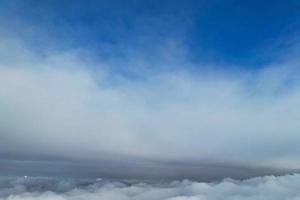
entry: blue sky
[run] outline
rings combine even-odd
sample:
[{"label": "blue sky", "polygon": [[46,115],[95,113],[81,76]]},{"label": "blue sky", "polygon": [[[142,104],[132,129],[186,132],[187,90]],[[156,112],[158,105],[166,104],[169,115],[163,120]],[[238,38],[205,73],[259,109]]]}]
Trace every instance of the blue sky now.
[{"label": "blue sky", "polygon": [[10,20],[4,20],[7,30],[22,25],[22,31],[15,32],[38,49],[44,49],[45,44],[48,48],[59,49],[90,49],[98,57],[102,59],[129,59],[134,54],[138,54],[150,63],[158,59],[162,59],[160,50],[163,45],[180,45],[183,52],[176,52],[170,55],[170,61],[173,55],[177,61],[180,56],[194,63],[204,63],[224,64],[228,67],[238,65],[238,68],[254,69],[259,68],[272,61],[282,49],[290,48],[286,41],[297,36],[299,32],[300,4],[295,0],[281,1],[178,1],[92,1],[54,1],[2,1],[1,11],[3,16]]}]

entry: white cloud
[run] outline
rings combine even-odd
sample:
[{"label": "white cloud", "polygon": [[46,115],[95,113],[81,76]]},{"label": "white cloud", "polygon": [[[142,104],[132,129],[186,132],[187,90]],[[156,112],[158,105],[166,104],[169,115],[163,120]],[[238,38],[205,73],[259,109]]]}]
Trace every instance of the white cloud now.
[{"label": "white cloud", "polygon": [[211,183],[201,182],[195,182],[187,180],[181,181],[175,181],[166,183],[149,183],[135,182],[131,183],[103,180],[99,181],[87,180],[75,180],[32,178],[19,178],[1,179],[0,183],[6,185],[0,188],[0,200],[37,200],[41,199],[72,200],[88,199],[123,200],[196,200],[234,199],[243,200],[261,199],[266,200],[295,200],[300,198],[299,189],[300,191],[300,174],[295,174],[276,177],[274,176],[258,177],[246,180],[240,181],[229,179],[225,179],[220,182]]},{"label": "white cloud", "polygon": [[15,155],[32,156],[47,155],[55,157],[96,160],[104,156],[115,155],[140,158],[169,161],[173,160],[188,161],[204,161],[210,163],[222,163],[244,165],[291,168],[298,168],[299,153],[300,128],[298,117],[300,113],[299,98],[300,100],[299,63],[298,58],[290,58],[286,62],[274,63],[256,72],[245,74],[241,72],[230,73],[213,71],[205,72],[200,69],[197,75],[182,71],[164,72],[143,77],[142,81],[115,74],[110,72],[106,63],[88,63],[82,56],[80,51],[76,52],[51,53],[40,55],[14,41],[5,40],[8,46],[1,46],[1,55],[6,59],[0,60],[0,118],[1,132],[0,149],[3,155]]}]

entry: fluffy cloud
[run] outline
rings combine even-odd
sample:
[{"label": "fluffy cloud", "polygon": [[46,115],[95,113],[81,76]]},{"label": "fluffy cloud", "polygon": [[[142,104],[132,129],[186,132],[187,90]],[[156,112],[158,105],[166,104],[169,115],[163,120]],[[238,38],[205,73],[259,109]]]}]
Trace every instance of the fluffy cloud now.
[{"label": "fluffy cloud", "polygon": [[146,183],[133,181],[126,181],[92,180],[61,179],[45,178],[2,178],[0,182],[0,200],[25,200],[52,199],[63,200],[95,199],[118,200],[192,200],[230,199],[249,200],[255,199],[274,200],[295,200],[300,198],[299,188],[300,182],[300,174],[295,174],[277,177],[273,176],[259,177],[249,179],[241,181],[230,179],[225,179],[220,182],[211,183],[201,182],[195,182],[187,180],[182,181]]}]

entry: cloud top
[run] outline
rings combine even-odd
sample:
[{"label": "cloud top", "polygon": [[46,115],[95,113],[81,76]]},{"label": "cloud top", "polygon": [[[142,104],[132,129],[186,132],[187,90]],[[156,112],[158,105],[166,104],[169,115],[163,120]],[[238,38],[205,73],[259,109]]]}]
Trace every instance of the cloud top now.
[{"label": "cloud top", "polygon": [[111,181],[103,179],[90,180],[66,179],[40,178],[23,177],[21,178],[1,178],[0,183],[0,200],[28,200],[51,199],[64,200],[87,199],[125,200],[195,200],[232,199],[247,200],[258,199],[271,200],[296,199],[300,198],[299,190],[300,180],[299,174],[292,174],[294,175],[257,177],[241,181],[230,179],[225,179],[220,182],[214,182],[210,183],[204,182],[195,182],[187,180],[180,181],[164,182],[158,183],[131,181]]}]

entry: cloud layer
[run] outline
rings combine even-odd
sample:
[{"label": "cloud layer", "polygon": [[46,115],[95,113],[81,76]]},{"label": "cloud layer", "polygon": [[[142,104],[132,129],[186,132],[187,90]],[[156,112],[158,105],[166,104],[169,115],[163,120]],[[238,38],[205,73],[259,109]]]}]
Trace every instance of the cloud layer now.
[{"label": "cloud layer", "polygon": [[224,179],[223,181],[214,183],[198,182],[193,182],[188,180],[156,183],[146,183],[134,181],[111,181],[99,179],[95,180],[58,179],[48,178],[1,178],[0,183],[0,200],[37,200],[41,199],[70,200],[90,199],[121,200],[199,200],[227,199],[252,200],[262,199],[267,200],[295,200],[300,198],[300,174],[294,174],[277,177],[273,176],[260,177],[249,179],[242,181],[238,181],[231,179]]},{"label": "cloud layer", "polygon": [[[299,156],[300,126],[298,120],[300,113],[299,101],[300,97],[299,59],[292,54],[261,69],[254,72],[245,72],[241,71],[231,72],[211,70],[200,66],[198,71],[194,73],[182,69],[191,64],[187,61],[175,70],[145,73],[143,66],[148,63],[140,63],[139,67],[127,62],[129,68],[142,70],[143,76],[138,78],[112,72],[113,67],[107,63],[90,61],[82,51],[63,52],[40,54],[24,46],[17,40],[1,39],[6,46],[1,46],[0,77],[0,123],[1,131],[0,150],[2,159],[38,159],[36,158],[96,162],[102,159],[115,160],[140,159],[154,161],[173,161],[215,164],[293,169],[299,166]],[[160,63],[162,70],[165,63]]]}]

